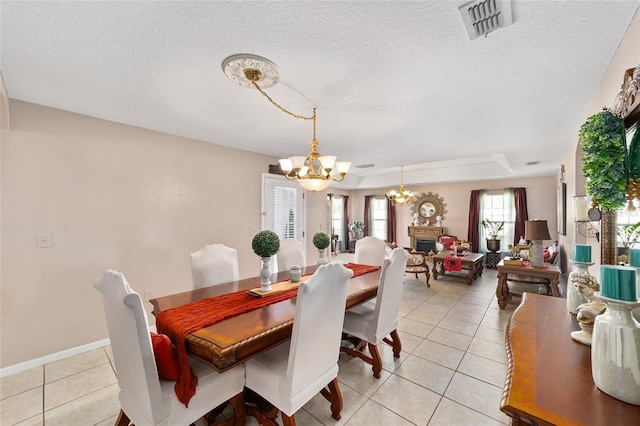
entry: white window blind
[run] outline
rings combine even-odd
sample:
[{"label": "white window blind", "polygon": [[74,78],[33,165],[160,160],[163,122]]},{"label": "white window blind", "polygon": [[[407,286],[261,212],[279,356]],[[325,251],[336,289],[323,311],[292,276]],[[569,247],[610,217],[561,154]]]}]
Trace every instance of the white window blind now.
[{"label": "white window blind", "polygon": [[370,221],[370,235],[378,238],[384,241],[387,239],[387,197],[378,197],[372,196],[370,200],[370,212],[371,216]]},{"label": "white window blind", "polygon": [[304,237],[305,221],[304,212],[304,191],[296,181],[288,181],[281,178],[269,176],[265,176],[263,188],[263,229],[270,230],[276,233],[280,239],[293,238],[302,241]]}]

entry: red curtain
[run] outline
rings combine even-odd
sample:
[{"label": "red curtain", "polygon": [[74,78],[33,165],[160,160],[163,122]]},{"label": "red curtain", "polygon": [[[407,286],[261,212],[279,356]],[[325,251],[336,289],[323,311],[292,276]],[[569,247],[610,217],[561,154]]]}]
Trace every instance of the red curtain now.
[{"label": "red curtain", "polygon": [[370,201],[371,197],[372,196],[368,195],[364,197],[364,222],[363,220],[364,228],[364,236],[365,236],[369,235],[370,215]]},{"label": "red curtain", "polygon": [[349,229],[348,225],[350,221],[349,219],[348,210],[348,204],[349,196],[346,195],[343,197],[344,201],[343,208],[344,226],[343,233],[344,231],[345,244],[343,248],[343,251],[348,251],[349,249],[350,238],[349,237]]},{"label": "red curtain", "polygon": [[514,192],[515,216],[514,245],[517,245],[521,236],[524,236],[525,232],[525,223],[528,219],[528,214],[526,194],[526,188],[513,188]]},{"label": "red curtain", "polygon": [[467,239],[471,244],[471,248],[472,252],[478,252],[479,248],[479,229],[480,207],[480,190],[472,190],[470,197],[469,213],[468,226],[468,234]]},{"label": "red curtain", "polygon": [[389,198],[387,198],[387,242],[391,243],[396,241],[396,209]]}]

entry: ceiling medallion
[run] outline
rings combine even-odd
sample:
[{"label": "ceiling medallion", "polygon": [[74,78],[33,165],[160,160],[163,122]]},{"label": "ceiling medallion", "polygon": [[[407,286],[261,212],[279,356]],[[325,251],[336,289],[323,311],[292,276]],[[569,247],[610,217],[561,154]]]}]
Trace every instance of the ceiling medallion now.
[{"label": "ceiling medallion", "polygon": [[[326,189],[332,181],[340,182],[345,178],[351,163],[347,162],[336,162],[336,156],[324,156],[318,152],[317,147],[319,142],[316,138],[316,107],[311,116],[303,116],[289,111],[275,102],[263,89],[272,87],[280,81],[279,69],[272,61],[256,55],[246,54],[231,55],[223,61],[222,67],[224,72],[230,80],[241,86],[258,90],[268,101],[283,112],[295,118],[305,120],[313,120],[313,138],[310,142],[311,151],[306,157],[300,156],[294,156],[279,160],[281,169],[287,179],[296,180],[303,188],[314,192]],[[335,171],[337,175],[331,173]]]}]

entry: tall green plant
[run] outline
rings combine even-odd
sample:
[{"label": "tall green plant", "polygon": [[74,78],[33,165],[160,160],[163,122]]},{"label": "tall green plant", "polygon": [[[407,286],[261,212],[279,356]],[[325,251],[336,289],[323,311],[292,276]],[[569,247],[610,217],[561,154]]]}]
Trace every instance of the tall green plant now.
[{"label": "tall green plant", "polygon": [[580,142],[584,152],[584,157],[581,161],[584,175],[586,179],[586,192],[602,209],[615,211],[625,205],[628,170],[627,164],[628,154],[625,139],[625,130],[622,118],[612,113],[605,107],[602,112],[593,115],[581,126],[579,134],[581,138]]}]

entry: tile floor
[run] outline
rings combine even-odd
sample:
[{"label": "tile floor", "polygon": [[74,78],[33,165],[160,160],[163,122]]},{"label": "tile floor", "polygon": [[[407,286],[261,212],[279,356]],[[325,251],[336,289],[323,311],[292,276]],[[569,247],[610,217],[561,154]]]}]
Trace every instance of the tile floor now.
[{"label": "tile floor", "polygon": [[[295,417],[299,425],[458,425],[492,425],[509,424],[509,418],[499,410],[506,371],[507,360],[504,345],[504,330],[514,305],[501,312],[495,299],[496,271],[486,270],[472,286],[445,278],[431,281],[431,288],[426,287],[423,274],[421,281],[407,274],[401,306],[399,328],[403,349],[400,359],[394,359],[389,346],[380,344],[384,360],[384,368],[380,379],[374,379],[369,365],[341,353],[339,379],[344,402],[341,420],[337,422],[330,417],[330,411],[325,399],[317,395]],[[3,379],[0,383],[0,422],[1,426],[70,425],[113,425],[119,409],[117,381],[109,346],[35,368]],[[351,261],[349,253],[331,257],[333,261]],[[256,425],[255,419],[249,418],[247,424]]]}]

